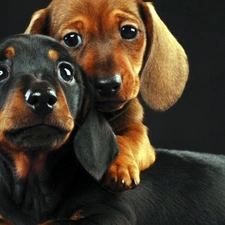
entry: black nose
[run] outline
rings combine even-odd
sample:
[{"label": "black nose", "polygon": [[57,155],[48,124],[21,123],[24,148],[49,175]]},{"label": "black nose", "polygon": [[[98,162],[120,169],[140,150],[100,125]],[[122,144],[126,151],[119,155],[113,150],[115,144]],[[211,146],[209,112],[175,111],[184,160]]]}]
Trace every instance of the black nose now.
[{"label": "black nose", "polygon": [[120,88],[122,83],[122,79],[120,75],[116,74],[118,75],[116,75],[112,77],[107,78],[103,77],[99,77],[94,79],[94,85],[96,90],[99,94],[100,96],[107,97],[115,97],[118,92]]},{"label": "black nose", "polygon": [[57,101],[57,97],[56,93],[54,89],[49,87],[44,87],[43,85],[43,87],[32,89],[34,90],[30,89],[25,93],[25,98],[27,103],[33,110],[36,114],[41,115],[45,115],[49,113],[53,110],[53,106],[55,105]]}]

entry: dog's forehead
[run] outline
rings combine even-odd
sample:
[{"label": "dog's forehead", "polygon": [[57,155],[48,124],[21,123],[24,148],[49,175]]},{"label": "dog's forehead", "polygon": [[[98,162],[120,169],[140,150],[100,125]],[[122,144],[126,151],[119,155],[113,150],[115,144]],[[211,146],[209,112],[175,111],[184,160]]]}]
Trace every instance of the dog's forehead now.
[{"label": "dog's forehead", "polygon": [[[13,60],[17,55],[21,56],[21,53],[25,51],[20,52],[21,49],[19,49],[18,48],[11,46],[13,45],[9,45],[9,46],[5,48],[4,53],[3,53],[5,58],[8,59],[9,59]],[[40,54],[41,57],[47,57],[51,60],[53,61],[57,61],[59,58],[59,54],[60,54],[58,50],[52,48],[46,49],[45,54],[46,55]],[[28,58],[29,57],[28,52],[27,50],[26,54]],[[37,51],[36,53],[38,53]]]},{"label": "dog's forehead", "polygon": [[[106,6],[110,8],[117,8],[121,7],[128,8],[131,6],[133,6],[138,4],[143,0],[112,0],[94,0],[96,1],[85,0],[79,1],[81,0],[69,0],[65,1],[59,0],[54,0],[50,3],[50,7],[53,8],[58,6],[61,7],[66,7],[66,5],[68,10],[70,10],[72,8],[77,6],[78,9],[83,10],[83,7],[88,8],[86,9],[94,10],[98,9],[98,7],[94,9],[92,8],[90,7],[94,5],[97,6],[102,6],[102,5],[106,7]],[[70,5],[69,9],[68,6],[68,5]]]},{"label": "dog's forehead", "polygon": [[52,62],[54,63],[58,60],[73,61],[73,60],[67,51],[67,50],[62,47],[59,43],[52,39],[47,37],[44,37],[40,35],[18,35],[7,38],[0,45],[0,60],[3,59],[8,59],[18,61],[16,62],[22,61],[25,63],[29,61],[30,63],[34,63],[39,61],[43,61],[43,62],[47,61],[48,63]]},{"label": "dog's forehead", "polygon": [[[130,13],[138,15],[139,13],[138,6],[140,2],[139,0],[122,0],[124,1],[118,0],[94,0],[96,1],[85,0],[79,1],[81,0],[68,0],[66,4],[65,5],[65,1],[58,0],[54,0],[50,5],[50,8],[52,8],[52,16],[55,17],[56,20],[60,20],[60,17],[64,22],[71,19],[78,14],[87,15],[88,15],[93,18],[99,17],[100,18],[105,15],[107,16],[109,13],[115,10],[120,10],[121,12]],[[68,12],[67,13],[58,15],[58,8],[64,9]],[[69,9],[68,5],[70,5]]]},{"label": "dog's forehead", "polygon": [[[93,35],[99,34],[102,36],[108,37],[109,32],[112,33],[116,29],[123,24],[128,23],[138,27],[140,30],[144,29],[144,26],[141,15],[140,17],[141,11],[139,1],[124,1],[114,0],[116,1],[104,0],[91,1],[87,0],[80,1],[74,0],[69,0],[70,7],[65,6],[65,1],[58,2],[58,0],[54,0],[50,6],[52,24],[51,22],[51,35],[55,37],[59,40],[67,33],[72,32],[75,28],[78,33],[82,31],[86,34]],[[57,8],[61,8],[62,12],[66,11],[66,13],[61,13]]]}]

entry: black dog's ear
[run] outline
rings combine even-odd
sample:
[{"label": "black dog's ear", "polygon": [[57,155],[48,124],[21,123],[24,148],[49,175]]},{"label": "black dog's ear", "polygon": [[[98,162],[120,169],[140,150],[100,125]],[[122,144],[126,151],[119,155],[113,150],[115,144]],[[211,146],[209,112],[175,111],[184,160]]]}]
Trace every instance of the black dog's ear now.
[{"label": "black dog's ear", "polygon": [[75,137],[74,144],[75,153],[79,161],[89,174],[97,180],[100,181],[109,166],[113,161],[119,152],[119,146],[115,135],[111,127],[108,122],[102,114],[92,107],[92,108],[88,113],[82,125],[79,127]]}]

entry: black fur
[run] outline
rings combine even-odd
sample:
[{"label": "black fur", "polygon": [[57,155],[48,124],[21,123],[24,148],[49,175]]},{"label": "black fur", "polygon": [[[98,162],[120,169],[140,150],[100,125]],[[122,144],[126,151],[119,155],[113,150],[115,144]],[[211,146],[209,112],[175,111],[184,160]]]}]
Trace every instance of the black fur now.
[{"label": "black fur", "polygon": [[[80,119],[67,143],[57,150],[49,153],[46,161],[44,170],[35,176],[24,179],[19,178],[15,172],[13,160],[4,150],[0,149],[0,214],[4,219],[0,220],[1,224],[10,224],[7,219],[17,225],[35,225],[52,220],[48,225],[149,225],[225,225],[225,156],[218,156],[210,154],[202,154],[185,151],[167,150],[157,149],[157,162],[141,174],[141,184],[136,189],[121,193],[111,193],[100,186],[96,179],[100,179],[105,170],[117,154],[118,148],[113,132],[102,115],[96,112],[91,105],[85,110],[85,117],[81,118],[84,113],[77,115],[77,113],[83,111],[79,108],[90,93],[86,93],[89,89],[85,76],[80,72],[75,63],[71,61],[76,68],[76,78],[84,80],[76,83],[73,88],[63,88],[70,109],[73,113],[75,120]],[[16,71],[15,65],[22,68],[30,57],[30,49],[35,50],[36,55],[32,59],[32,68],[42,71],[43,67],[48,71],[55,67],[48,59],[44,59],[43,54],[37,54],[41,50],[51,47],[57,48],[60,54],[65,54],[63,61],[72,60],[66,52],[59,44],[49,38],[40,36],[25,36],[21,35],[7,40],[0,44],[0,56],[5,47],[5,43],[16,43],[21,47],[25,42],[27,47],[21,57],[26,57],[18,63],[14,62],[8,65]],[[11,87],[16,87],[16,80],[14,72],[12,81],[5,85],[4,90],[9,89],[5,94],[1,88],[1,108],[7,103],[6,98],[11,92]],[[57,84],[63,85],[57,79],[52,80],[53,86]],[[54,69],[48,76],[55,76]],[[78,220],[70,220],[70,216],[77,214],[73,218]]]}]

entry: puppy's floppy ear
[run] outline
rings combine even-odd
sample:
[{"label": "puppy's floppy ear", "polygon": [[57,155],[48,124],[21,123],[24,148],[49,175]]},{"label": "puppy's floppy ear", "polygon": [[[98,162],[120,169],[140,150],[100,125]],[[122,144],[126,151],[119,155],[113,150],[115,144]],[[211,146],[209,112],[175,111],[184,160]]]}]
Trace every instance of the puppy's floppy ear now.
[{"label": "puppy's floppy ear", "polygon": [[140,91],[144,100],[152,109],[159,110],[165,110],[174,104],[178,99],[181,95],[185,86],[188,76],[188,66],[187,57],[182,47],[168,29],[159,17],[156,12],[152,3],[148,2],[142,2],[141,4],[143,20],[145,24],[147,32],[147,47],[145,56],[144,65],[141,75],[141,86]]},{"label": "puppy's floppy ear", "polygon": [[36,11],[34,14],[33,14],[30,22],[25,32],[25,34],[38,34],[49,35],[49,23],[50,25],[49,16],[49,9],[47,8]]},{"label": "puppy's floppy ear", "polygon": [[79,128],[75,136],[74,145],[75,153],[82,166],[86,169],[86,171],[90,174],[97,180],[101,180],[104,174],[109,166],[113,161],[118,154],[119,150],[119,146],[115,135],[113,132],[111,127],[108,122],[101,113],[97,112],[92,106],[86,117],[83,123]]}]

